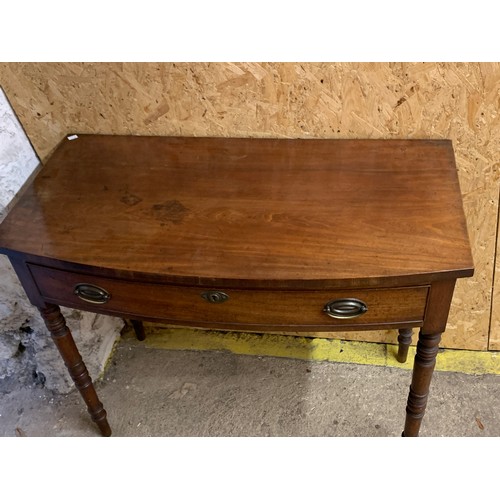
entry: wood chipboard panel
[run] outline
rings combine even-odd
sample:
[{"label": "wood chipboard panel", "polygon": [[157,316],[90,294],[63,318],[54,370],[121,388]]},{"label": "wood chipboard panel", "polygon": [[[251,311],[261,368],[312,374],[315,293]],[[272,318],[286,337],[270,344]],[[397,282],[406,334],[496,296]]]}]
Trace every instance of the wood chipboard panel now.
[{"label": "wood chipboard panel", "polygon": [[[209,136],[355,138],[445,138],[453,140],[476,269],[475,277],[458,282],[443,347],[483,350],[488,348],[498,204],[500,145],[500,64],[496,63],[1,63],[0,82],[40,157],[45,159],[65,134],[72,132],[89,133]],[[340,338],[388,342],[396,342],[396,332],[342,333]],[[490,347],[500,349],[500,295],[495,298]]]}]

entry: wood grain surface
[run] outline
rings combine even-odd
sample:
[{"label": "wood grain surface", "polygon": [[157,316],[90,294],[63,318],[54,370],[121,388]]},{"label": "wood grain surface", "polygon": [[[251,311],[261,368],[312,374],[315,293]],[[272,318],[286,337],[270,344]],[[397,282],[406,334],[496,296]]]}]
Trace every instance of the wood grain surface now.
[{"label": "wood grain surface", "polygon": [[[47,301],[70,307],[128,317],[146,318],[150,320],[162,320],[166,323],[224,329],[278,331],[288,330],[290,334],[298,331],[311,332],[326,332],[344,329],[371,329],[389,324],[422,327],[429,287],[425,286],[396,288],[357,289],[313,291],[303,290],[298,291],[249,289],[217,288],[227,294],[227,300],[221,303],[211,303],[203,298],[202,293],[211,291],[209,287],[183,286],[123,280],[63,271],[30,264],[30,269],[41,295]],[[364,314],[351,318],[333,318],[324,313],[324,307],[329,301],[352,297],[361,300],[366,304],[368,310]],[[109,293],[109,299],[102,304],[90,304],[74,294],[75,286],[84,283],[99,287]]]},{"label": "wood grain surface", "polygon": [[296,286],[298,282],[323,281],[322,286],[363,285],[387,278],[417,277],[422,284],[437,279],[471,276],[473,267],[452,148],[450,141],[360,140],[303,140],[145,137],[84,135],[74,140],[65,139],[0,228],[0,245],[6,249],[88,266],[171,277],[182,277],[193,285],[206,278],[272,283]]}]

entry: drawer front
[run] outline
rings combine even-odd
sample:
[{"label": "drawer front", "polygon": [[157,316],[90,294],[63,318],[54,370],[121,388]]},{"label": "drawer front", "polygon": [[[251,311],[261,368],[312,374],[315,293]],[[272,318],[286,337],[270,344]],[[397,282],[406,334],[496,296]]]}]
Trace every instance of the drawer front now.
[{"label": "drawer front", "polygon": [[242,327],[273,329],[290,328],[331,331],[360,326],[375,326],[396,324],[422,324],[429,286],[393,288],[310,291],[281,291],[233,289],[212,289],[204,287],[189,287],[129,281],[69,272],[30,264],[30,269],[41,295],[46,301],[70,307],[117,315],[156,320],[186,325],[235,328]]}]

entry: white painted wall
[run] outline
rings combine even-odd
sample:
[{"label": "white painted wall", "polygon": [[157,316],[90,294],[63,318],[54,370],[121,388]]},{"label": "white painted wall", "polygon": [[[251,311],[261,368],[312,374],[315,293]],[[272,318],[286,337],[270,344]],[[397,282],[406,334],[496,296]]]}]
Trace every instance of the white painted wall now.
[{"label": "white painted wall", "polygon": [[[60,357],[36,309],[29,302],[8,260],[4,255],[0,255],[0,381],[14,378],[28,385],[40,383],[51,389],[62,393],[71,391],[74,386]],[[13,205],[17,194],[39,165],[39,160],[4,93],[0,87],[0,222]],[[96,379],[102,372],[123,325],[122,319],[64,309],[64,314],[92,378]]]}]

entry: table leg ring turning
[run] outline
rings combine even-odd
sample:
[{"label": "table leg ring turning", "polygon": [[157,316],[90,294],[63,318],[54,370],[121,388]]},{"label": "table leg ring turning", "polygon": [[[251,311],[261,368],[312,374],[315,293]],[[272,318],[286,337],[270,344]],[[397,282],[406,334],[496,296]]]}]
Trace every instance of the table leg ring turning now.
[{"label": "table leg ring turning", "polygon": [[406,363],[407,359],[409,348],[411,344],[413,331],[412,329],[399,329],[398,341],[399,347],[398,346],[397,360],[401,363]]},{"label": "table leg ring turning", "polygon": [[43,308],[39,308],[40,312],[51,335],[51,336],[57,347],[75,384],[87,405],[88,411],[92,419],[98,426],[103,436],[111,436],[111,429],[107,420],[107,415],[105,410],[97,395],[90,376],[77,348],[71,333],[59,308],[57,305],[48,304]]}]

